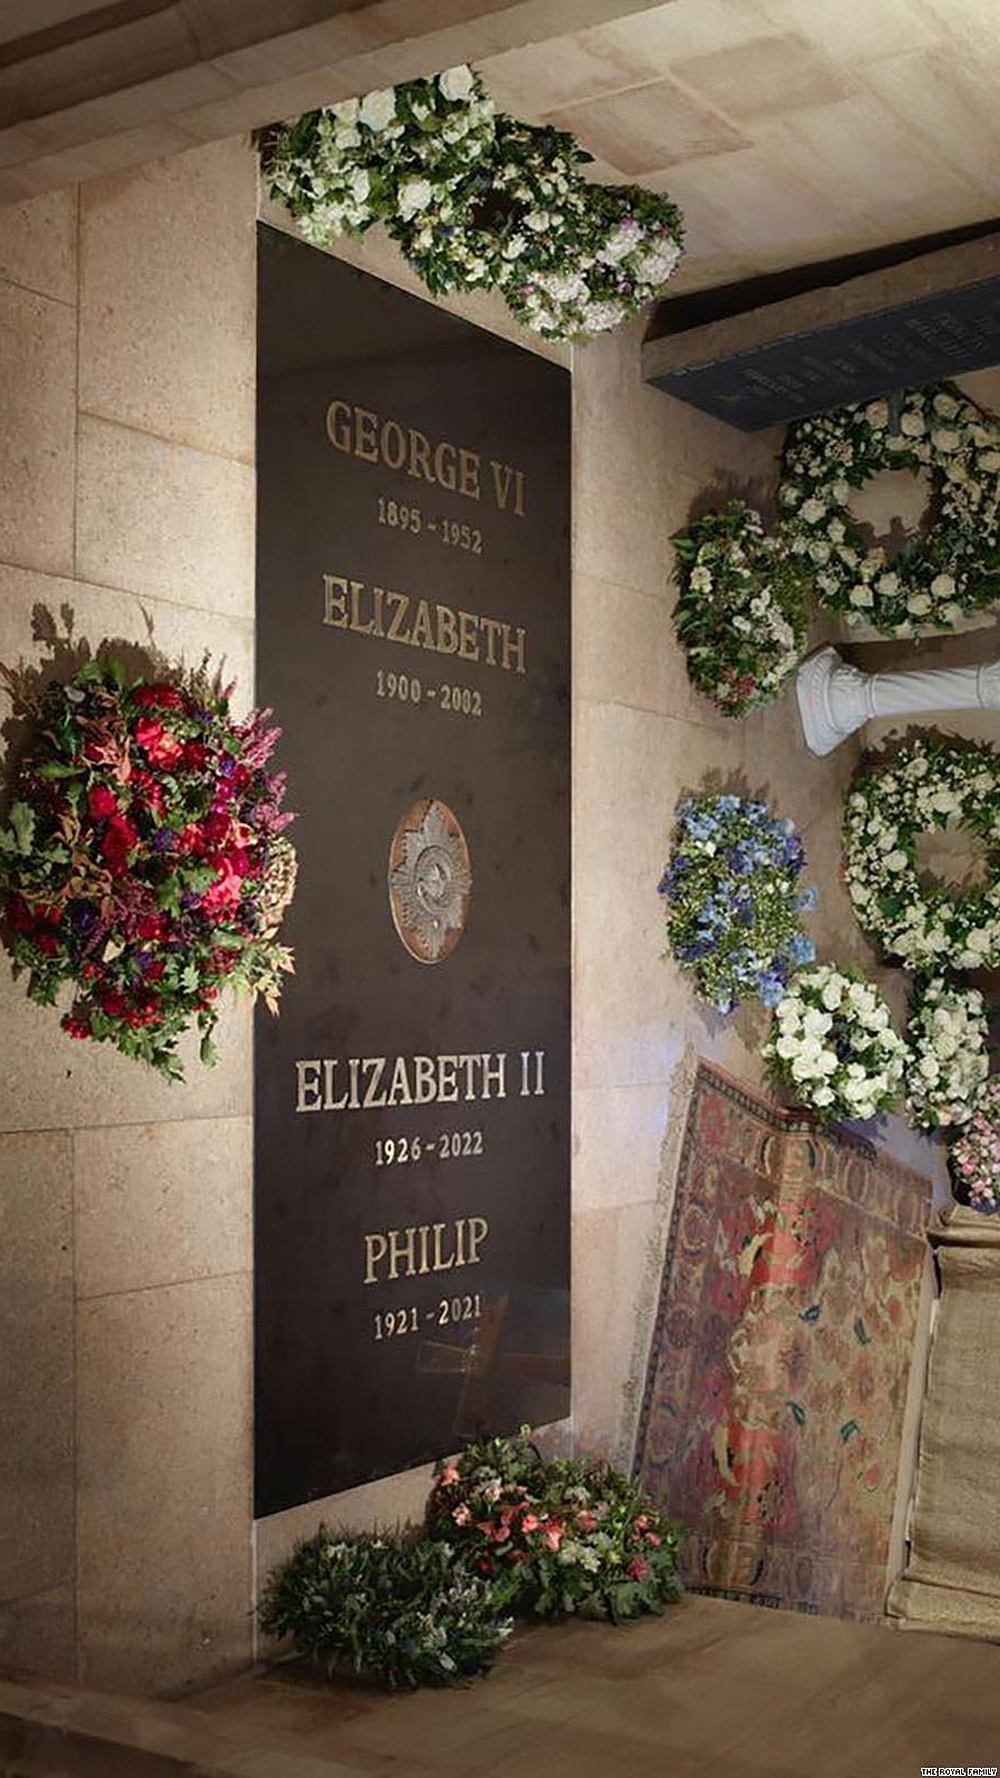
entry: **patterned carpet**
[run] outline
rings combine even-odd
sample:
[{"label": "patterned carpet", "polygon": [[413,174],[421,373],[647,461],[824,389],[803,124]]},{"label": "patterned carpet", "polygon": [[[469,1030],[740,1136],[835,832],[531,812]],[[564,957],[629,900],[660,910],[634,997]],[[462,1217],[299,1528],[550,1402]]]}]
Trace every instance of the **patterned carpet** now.
[{"label": "patterned carpet", "polygon": [[931,1182],[844,1130],[820,1134],[801,1117],[782,1110],[707,1064],[700,1063],[689,1107],[639,1427],[636,1466],[655,1500],[686,1526],[684,1570],[688,1588],[772,1606],[860,1619],[881,1617],[904,1412],[930,1209]]}]

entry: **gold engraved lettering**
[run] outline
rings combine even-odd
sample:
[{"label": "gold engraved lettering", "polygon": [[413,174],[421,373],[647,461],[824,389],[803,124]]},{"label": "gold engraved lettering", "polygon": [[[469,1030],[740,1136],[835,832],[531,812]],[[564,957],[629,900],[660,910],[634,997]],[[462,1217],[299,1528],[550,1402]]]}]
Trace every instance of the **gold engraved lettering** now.
[{"label": "gold engraved lettering", "polygon": [[410,1090],[407,1073],[405,1057],[397,1056],[394,1067],[387,1102],[389,1106],[395,1106],[401,1104],[408,1105],[413,1103],[413,1096]]},{"label": "gold engraved lettering", "polygon": [[371,618],[363,625],[360,619],[360,602],[365,590],[364,583],[352,579],[350,586],[350,621],[349,626],[351,630],[363,635],[373,634],[374,624]]},{"label": "gold engraved lettering", "polygon": [[416,614],[409,637],[409,641],[412,646],[433,650],[435,646],[434,636],[431,625],[429,604],[426,599],[420,599],[417,604]]},{"label": "gold engraved lettering", "polygon": [[434,471],[438,483],[448,491],[454,492],[456,487],[456,448],[447,442],[440,442],[434,451]]},{"label": "gold engraved lettering", "polygon": [[390,469],[395,470],[402,468],[406,460],[407,450],[407,440],[402,428],[393,418],[383,422],[380,434],[380,447],[382,460]]},{"label": "gold engraved lettering", "polygon": [[336,1069],[336,1060],[324,1059],[323,1065],[324,1075],[324,1087],[323,1110],[328,1111],[343,1110],[347,1105],[347,1093],[343,1094],[339,1100],[334,1098],[334,1080]]},{"label": "gold engraved lettering", "polygon": [[458,638],[455,612],[449,607],[437,603],[436,610],[437,624],[436,651],[440,653],[455,653],[458,647]]},{"label": "gold engraved lettering", "polygon": [[503,624],[503,654],[502,667],[508,672],[514,667],[517,673],[523,675],[525,671],[525,630],[519,627],[512,633],[509,625]]},{"label": "gold engraved lettering", "polygon": [[413,1059],[414,1081],[413,1103],[420,1104],[433,1102],[437,1095],[435,1060],[427,1055],[415,1055]]},{"label": "gold engraved lettering", "polygon": [[412,428],[409,433],[409,463],[408,472],[410,476],[418,479],[421,477],[430,483],[434,483],[434,475],[430,461],[430,442],[423,433]]},{"label": "gold engraved lettering", "polygon": [[378,426],[378,416],[369,410],[358,407],[355,411],[355,435],[354,454],[363,460],[375,463],[379,462],[379,454],[377,430]]},{"label": "gold engraved lettering", "polygon": [[480,620],[480,625],[486,636],[486,663],[492,667],[498,664],[495,652],[495,641],[502,633],[505,627],[502,621],[484,615]]},{"label": "gold engraved lettering", "polygon": [[458,492],[464,496],[478,501],[481,497],[479,474],[480,468],[480,458],[478,454],[463,448],[459,450],[459,475]]},{"label": "gold engraved lettering", "polygon": [[370,1285],[399,1278],[443,1272],[480,1263],[489,1231],[489,1223],[485,1216],[458,1217],[452,1224],[442,1221],[427,1225],[412,1225],[367,1233],[363,1237],[363,1284]]},{"label": "gold engraved lettering", "polygon": [[362,1108],[367,1109],[384,1107],[387,1103],[385,1091],[379,1091],[387,1060],[381,1057],[364,1058],[362,1067],[368,1075]]},{"label": "gold engraved lettering", "polygon": [[347,454],[351,454],[351,428],[352,410],[348,403],[335,399],[329,403],[326,414],[326,429],[330,442],[339,450]]},{"label": "gold engraved lettering", "polygon": [[297,1081],[296,1112],[305,1112],[323,1109],[323,1102],[319,1084],[319,1076],[321,1065],[320,1060],[303,1060],[295,1063]]},{"label": "gold engraved lettering", "polygon": [[[493,1056],[485,1052],[482,1056],[482,1098],[486,1100],[493,1096],[500,1098],[506,1097],[506,1078],[505,1074],[506,1056],[504,1052]],[[491,1083],[496,1089],[495,1094],[491,1094]]]},{"label": "gold engraved lettering", "polygon": [[386,598],[392,610],[392,615],[387,635],[387,640],[408,643],[410,639],[409,634],[402,634],[402,626],[410,605],[410,595],[391,591],[386,591]]},{"label": "gold engraved lettering", "polygon": [[348,583],[344,578],[323,574],[324,590],[324,612],[323,621],[326,626],[347,628],[348,624],[346,605],[348,593]]},{"label": "gold engraved lettering", "polygon": [[479,657],[478,634],[480,620],[477,616],[465,611],[457,612],[459,628],[459,658],[476,661]]}]

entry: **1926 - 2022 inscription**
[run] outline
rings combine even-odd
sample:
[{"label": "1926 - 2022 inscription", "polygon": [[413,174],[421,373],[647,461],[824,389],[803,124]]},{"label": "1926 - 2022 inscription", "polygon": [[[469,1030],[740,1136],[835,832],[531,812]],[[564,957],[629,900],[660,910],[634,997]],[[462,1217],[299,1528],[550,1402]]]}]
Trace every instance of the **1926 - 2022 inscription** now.
[{"label": "1926 - 2022 inscription", "polygon": [[267,1514],[449,1452],[474,1432],[557,1419],[568,1411],[569,1113],[569,386],[565,370],[265,227],[259,243],[257,692],[279,714],[300,878],[287,929],[297,960],[277,1021],[258,1019],[255,1050],[256,1513]]}]

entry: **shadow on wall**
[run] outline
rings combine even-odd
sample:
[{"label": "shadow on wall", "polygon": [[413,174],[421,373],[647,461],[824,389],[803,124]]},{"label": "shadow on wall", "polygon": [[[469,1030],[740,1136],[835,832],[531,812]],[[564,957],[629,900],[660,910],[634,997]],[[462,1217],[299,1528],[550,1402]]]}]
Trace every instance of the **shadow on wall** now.
[{"label": "shadow on wall", "polygon": [[190,679],[192,671],[205,676],[212,691],[223,694],[233,689],[223,676],[225,656],[212,671],[208,649],[194,670],[166,657],[156,646],[154,617],[140,605],[148,639],[143,644],[121,638],[104,639],[95,646],[86,637],[76,635],[76,618],[73,606],[67,602],[60,605],[57,613],[39,601],[32,608],[32,639],[47,651],[40,663],[0,664],[0,676],[13,701],[13,711],[0,726],[5,755],[0,772],[0,821],[6,816],[23,755],[33,729],[33,714],[44,691],[52,684],[67,682],[87,661],[119,661],[129,679],[174,684]]}]

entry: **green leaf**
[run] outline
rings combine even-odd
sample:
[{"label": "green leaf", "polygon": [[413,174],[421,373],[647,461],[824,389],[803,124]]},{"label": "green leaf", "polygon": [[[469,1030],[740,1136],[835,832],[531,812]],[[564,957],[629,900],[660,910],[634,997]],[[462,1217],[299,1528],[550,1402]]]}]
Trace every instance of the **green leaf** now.
[{"label": "green leaf", "polygon": [[201,1062],[207,1066],[214,1066],[217,1059],[217,1049],[211,1037],[206,1034],[201,1040],[199,1052]]},{"label": "green leaf", "polygon": [[36,768],[36,775],[41,778],[51,780],[66,778],[76,775],[82,769],[75,765],[64,764],[56,761],[47,761]]},{"label": "green leaf", "polygon": [[10,810],[10,826],[14,833],[18,849],[23,856],[29,854],[32,849],[36,825],[34,811],[27,803],[15,802]]}]

